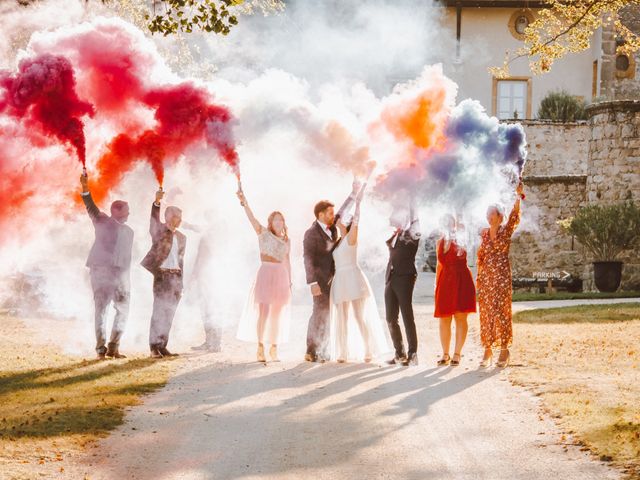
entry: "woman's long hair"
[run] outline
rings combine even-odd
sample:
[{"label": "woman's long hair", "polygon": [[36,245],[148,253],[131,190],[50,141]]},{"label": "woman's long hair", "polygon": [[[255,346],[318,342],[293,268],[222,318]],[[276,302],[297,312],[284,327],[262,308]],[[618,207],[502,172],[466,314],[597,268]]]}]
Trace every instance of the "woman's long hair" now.
[{"label": "woman's long hair", "polygon": [[283,223],[283,238],[286,243],[289,239],[288,234],[288,230],[284,216],[281,212],[277,211],[273,211],[268,218],[268,225],[267,227],[270,232],[278,238],[278,234],[274,230],[273,224],[275,217],[279,215],[282,219]]}]

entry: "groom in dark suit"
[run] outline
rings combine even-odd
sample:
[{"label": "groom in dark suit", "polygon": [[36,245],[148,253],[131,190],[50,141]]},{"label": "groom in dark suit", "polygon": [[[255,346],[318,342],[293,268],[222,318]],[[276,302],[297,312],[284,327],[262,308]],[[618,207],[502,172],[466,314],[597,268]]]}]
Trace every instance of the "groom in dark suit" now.
[{"label": "groom in dark suit", "polygon": [[352,192],[336,214],[334,212],[334,205],[328,201],[321,201],[313,208],[316,220],[309,229],[305,232],[303,245],[306,279],[313,297],[313,307],[312,314],[309,320],[307,336],[307,349],[305,360],[311,362],[324,362],[330,360],[329,347],[330,327],[329,323],[330,311],[330,289],[335,270],[333,252],[338,240],[338,234],[334,221],[351,207],[360,189],[360,184],[354,181]]},{"label": "groom in dark suit", "polygon": [[[395,351],[395,357],[386,363],[393,364],[401,364],[405,366],[418,364],[417,351],[418,342],[412,303],[413,292],[417,276],[415,261],[420,239],[420,232],[419,221],[412,205],[407,221],[399,221],[392,219],[391,224],[397,228],[392,237],[386,242],[389,250],[389,261],[387,267],[385,280],[385,298],[386,318]],[[399,324],[399,316],[401,312],[409,349],[405,350],[402,334]]]},{"label": "groom in dark suit", "polygon": [[330,284],[335,271],[335,267],[332,253],[338,239],[337,230],[334,224],[335,217],[333,204],[327,201],[321,201],[313,207],[316,220],[309,229],[305,232],[303,245],[306,279],[313,297],[313,311],[308,323],[306,361],[314,362],[318,361],[323,362],[329,360],[329,344]]}]

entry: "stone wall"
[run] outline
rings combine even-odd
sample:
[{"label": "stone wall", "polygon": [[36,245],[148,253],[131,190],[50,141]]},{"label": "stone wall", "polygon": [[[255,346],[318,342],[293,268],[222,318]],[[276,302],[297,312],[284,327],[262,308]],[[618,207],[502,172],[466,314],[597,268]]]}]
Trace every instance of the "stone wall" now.
[{"label": "stone wall", "polygon": [[[630,199],[640,202],[640,101],[616,101],[594,104],[588,108],[589,122],[562,124],[535,121],[523,123],[529,145],[529,154],[524,173],[527,195],[523,208],[524,213],[523,222],[514,238],[512,249],[512,264],[515,277],[531,277],[534,272],[568,272],[583,279],[585,289],[593,290],[592,260],[582,246],[562,232],[557,222],[573,216],[583,205],[617,203]],[[622,289],[640,289],[640,252],[629,251],[620,259],[625,262]]]},{"label": "stone wall", "polygon": [[[589,144],[586,189],[586,202],[605,205],[622,202],[629,199],[640,202],[640,101],[616,101],[595,104],[587,108],[592,135]],[[625,263],[623,274],[623,289],[640,289],[640,251],[629,251],[621,258]]]},{"label": "stone wall", "polygon": [[585,203],[590,131],[590,127],[587,122],[565,124],[539,121],[523,122],[528,142],[528,157],[523,176],[526,187],[527,197],[523,205],[523,222],[513,241],[511,255],[514,277],[531,277],[534,272],[559,272],[566,271],[577,277],[582,277],[584,272],[584,259],[581,248],[568,236],[561,231],[556,221],[571,217]]},{"label": "stone wall", "polygon": [[511,257],[514,277],[530,277],[536,272],[560,272],[565,271],[576,277],[583,278],[585,261],[582,249],[572,238],[561,231],[557,221],[571,217],[585,203],[585,193],[586,175],[568,175],[566,176],[534,176],[524,177],[527,198],[523,203],[523,221],[519,232],[514,236]]},{"label": "stone wall", "polygon": [[521,122],[525,129],[528,143],[528,157],[524,172],[524,176],[556,176],[582,174],[586,174],[587,166],[587,158],[589,149],[590,129],[586,121],[574,123],[562,123],[543,121],[526,121]]},{"label": "stone wall", "polygon": [[587,200],[591,203],[611,204],[632,198],[640,201],[640,101],[616,101],[595,104],[587,108],[591,133],[589,148],[587,171]]}]

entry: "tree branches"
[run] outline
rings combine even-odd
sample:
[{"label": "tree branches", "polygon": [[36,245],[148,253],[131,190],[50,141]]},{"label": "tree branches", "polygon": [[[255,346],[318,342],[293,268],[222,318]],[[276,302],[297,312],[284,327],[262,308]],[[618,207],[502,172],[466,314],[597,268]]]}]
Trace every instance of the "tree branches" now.
[{"label": "tree branches", "polygon": [[619,20],[619,13],[626,7],[640,6],[640,0],[549,0],[549,6],[537,12],[537,18],[526,29],[524,35],[524,45],[513,53],[507,52],[502,66],[488,69],[496,78],[503,78],[509,76],[509,67],[518,58],[529,57],[531,71],[536,74],[544,73],[550,70],[554,62],[568,54],[580,52],[590,48],[592,36],[599,28],[613,25],[615,33],[621,41],[617,51],[629,54],[640,50],[640,38]]}]

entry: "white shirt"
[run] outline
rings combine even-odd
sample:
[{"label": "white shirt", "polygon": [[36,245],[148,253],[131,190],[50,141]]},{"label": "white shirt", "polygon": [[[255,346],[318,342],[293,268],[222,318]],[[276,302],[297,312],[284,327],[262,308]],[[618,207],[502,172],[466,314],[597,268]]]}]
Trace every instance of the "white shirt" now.
[{"label": "white shirt", "polygon": [[179,262],[179,250],[177,237],[174,233],[171,249],[167,257],[161,265],[160,268],[163,269],[171,269],[176,270],[180,269]]},{"label": "white shirt", "polygon": [[326,235],[331,239],[333,239],[333,237],[331,231],[327,225],[322,222],[318,220],[318,224],[319,224]]},{"label": "white shirt", "polygon": [[419,240],[421,236],[420,231],[420,227],[419,220],[416,219],[411,221],[410,225],[405,229],[400,231],[396,231],[393,238],[391,242],[391,247],[394,249],[400,236],[404,234],[404,232],[408,232],[413,240]]},{"label": "white shirt", "polygon": [[392,240],[391,245],[392,248],[395,248],[397,241],[401,233],[402,232],[396,232]]}]

